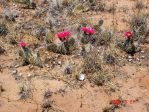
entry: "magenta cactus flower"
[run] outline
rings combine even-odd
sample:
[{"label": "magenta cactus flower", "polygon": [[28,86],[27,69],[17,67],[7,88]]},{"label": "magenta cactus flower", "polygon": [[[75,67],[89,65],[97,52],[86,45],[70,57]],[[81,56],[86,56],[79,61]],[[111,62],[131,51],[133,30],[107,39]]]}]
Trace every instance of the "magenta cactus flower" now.
[{"label": "magenta cactus flower", "polygon": [[89,35],[94,35],[96,33],[95,29],[94,29],[90,27],[84,27],[80,29],[85,33]]},{"label": "magenta cactus flower", "polygon": [[19,46],[22,47],[26,47],[27,45],[27,43],[22,41],[22,42],[19,43]]},{"label": "magenta cactus flower", "polygon": [[71,32],[67,31],[61,31],[63,32],[59,32],[55,35],[62,41],[67,41],[70,36],[71,36]]},{"label": "magenta cactus flower", "polygon": [[129,31],[128,31],[124,33],[125,37],[128,39],[132,38],[133,33]]}]

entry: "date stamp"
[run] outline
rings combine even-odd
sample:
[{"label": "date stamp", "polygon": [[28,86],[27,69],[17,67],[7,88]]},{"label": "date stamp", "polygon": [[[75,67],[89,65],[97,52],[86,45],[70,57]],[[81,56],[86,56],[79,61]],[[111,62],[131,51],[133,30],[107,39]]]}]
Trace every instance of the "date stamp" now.
[{"label": "date stamp", "polygon": [[118,105],[123,104],[133,104],[137,101],[135,100],[122,100],[116,99],[118,100],[112,100],[111,103],[112,104]]}]

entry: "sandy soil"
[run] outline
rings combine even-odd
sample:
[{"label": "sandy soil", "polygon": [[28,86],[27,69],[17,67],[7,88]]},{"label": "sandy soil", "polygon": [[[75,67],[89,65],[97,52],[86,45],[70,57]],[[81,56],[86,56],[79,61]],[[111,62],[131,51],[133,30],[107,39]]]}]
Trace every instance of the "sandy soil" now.
[{"label": "sandy soil", "polygon": [[[0,91],[0,112],[42,112],[42,105],[44,101],[44,93],[48,90],[52,91],[52,96],[48,98],[51,101],[53,101],[52,108],[49,112],[102,112],[103,108],[111,106],[110,101],[116,99],[120,96],[127,100],[135,100],[135,102],[131,104],[125,104],[127,105],[115,111],[116,112],[149,112],[149,62],[148,58],[149,54],[149,49],[148,44],[142,45],[142,46],[145,53],[140,55],[145,55],[146,57],[145,59],[141,59],[140,62],[134,63],[128,62],[128,60],[124,66],[117,66],[117,65],[110,67],[113,71],[111,73],[115,75],[111,85],[103,86],[96,86],[91,83],[86,79],[86,80],[82,82],[74,80],[70,77],[64,76],[63,70],[66,65],[68,61],[74,62],[77,66],[82,59],[71,56],[62,56],[58,59],[62,62],[62,65],[57,65],[52,69],[46,67],[42,68],[26,66],[15,67],[21,78],[20,80],[16,80],[12,74],[14,62],[15,63],[19,61],[15,59],[18,57],[17,48],[8,45],[7,50],[5,54],[0,55],[0,66],[2,67],[2,71],[0,73],[0,83],[5,91]],[[135,0],[115,0],[116,6],[116,16],[115,14],[116,22],[116,31],[121,32],[126,31],[129,27],[129,23],[131,16],[133,12]],[[100,12],[96,13],[92,12],[87,12],[93,16],[90,17],[95,19],[101,18],[104,19],[104,28],[110,28],[113,24],[112,20],[113,16],[111,13],[105,12]],[[31,90],[30,97],[26,100],[20,100],[20,88],[23,83],[29,86]],[[33,17],[28,17],[28,13],[30,15],[34,13],[34,11],[28,11],[23,18],[27,20]],[[149,7],[144,9],[144,13],[149,13]],[[115,88],[115,93],[110,91],[111,86]],[[110,0],[106,0],[107,4],[110,4],[114,3]],[[147,5],[148,0],[143,0],[144,4]],[[0,5],[0,14],[4,8]],[[53,56],[56,54],[50,53],[46,56]],[[28,9],[18,9],[24,12]],[[14,6],[10,3],[12,9]],[[135,56],[138,57],[139,53]],[[5,42],[5,47],[7,44]],[[126,12],[123,10],[127,10]]]}]

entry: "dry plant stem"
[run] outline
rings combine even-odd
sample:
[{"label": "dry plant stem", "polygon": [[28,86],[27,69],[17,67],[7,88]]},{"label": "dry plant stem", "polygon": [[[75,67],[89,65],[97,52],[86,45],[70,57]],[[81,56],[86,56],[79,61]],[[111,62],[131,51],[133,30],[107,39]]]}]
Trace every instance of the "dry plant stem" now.
[{"label": "dry plant stem", "polygon": [[113,24],[113,28],[114,32],[116,31],[115,22],[115,18],[116,20],[115,15],[115,0],[113,0],[113,13],[112,11],[113,17],[113,22],[112,20]]}]

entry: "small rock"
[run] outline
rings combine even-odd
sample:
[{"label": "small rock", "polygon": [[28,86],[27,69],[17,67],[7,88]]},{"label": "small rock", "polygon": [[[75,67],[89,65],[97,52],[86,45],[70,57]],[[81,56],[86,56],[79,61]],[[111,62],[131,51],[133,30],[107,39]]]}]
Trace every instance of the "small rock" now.
[{"label": "small rock", "polygon": [[29,73],[27,76],[28,77],[29,77],[33,76]]},{"label": "small rock", "polygon": [[138,61],[140,61],[140,59],[138,58],[135,59]]},{"label": "small rock", "polygon": [[128,58],[128,59],[132,59],[133,57],[129,55]]},{"label": "small rock", "polygon": [[83,74],[81,73],[78,78],[80,81],[86,80],[85,79],[85,74]]},{"label": "small rock", "polygon": [[47,64],[45,64],[45,67],[49,68],[51,67]]},{"label": "small rock", "polygon": [[22,73],[20,73],[17,75],[21,77],[22,75]]},{"label": "small rock", "polygon": [[17,72],[17,70],[13,70],[12,73],[12,74],[16,74]]},{"label": "small rock", "polygon": [[16,64],[18,65],[13,66],[16,68],[17,68],[21,65]]},{"label": "small rock", "polygon": [[33,65],[29,65],[29,68],[32,69],[33,67]]},{"label": "small rock", "polygon": [[123,60],[119,58],[118,60],[120,61]]},{"label": "small rock", "polygon": [[132,62],[133,59],[128,59],[129,62]]},{"label": "small rock", "polygon": [[75,62],[72,62],[73,65],[75,65]]},{"label": "small rock", "polygon": [[146,51],[141,51],[142,54],[146,53],[144,52]]},{"label": "small rock", "polygon": [[53,64],[56,65],[56,63],[57,62],[53,61]]},{"label": "small rock", "polygon": [[141,56],[141,59],[144,59],[145,57],[146,56]]},{"label": "small rock", "polygon": [[61,65],[63,63],[60,61],[58,61],[58,65]]}]

